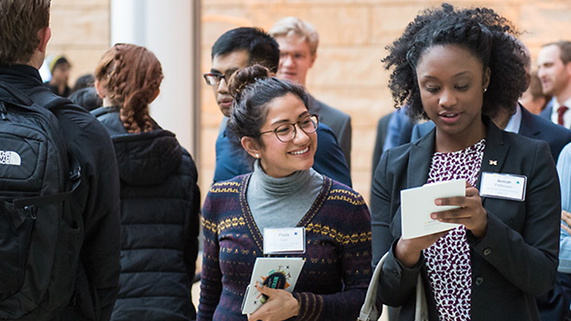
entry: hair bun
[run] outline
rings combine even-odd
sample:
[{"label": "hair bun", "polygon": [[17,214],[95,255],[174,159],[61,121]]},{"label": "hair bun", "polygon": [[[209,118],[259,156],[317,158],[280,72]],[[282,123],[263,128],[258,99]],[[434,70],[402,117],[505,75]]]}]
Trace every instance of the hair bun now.
[{"label": "hair bun", "polygon": [[239,99],[241,94],[246,88],[246,87],[260,79],[266,79],[270,77],[270,71],[265,67],[256,63],[255,65],[244,68],[237,71],[233,74],[229,81],[229,92],[231,96],[235,99]]}]

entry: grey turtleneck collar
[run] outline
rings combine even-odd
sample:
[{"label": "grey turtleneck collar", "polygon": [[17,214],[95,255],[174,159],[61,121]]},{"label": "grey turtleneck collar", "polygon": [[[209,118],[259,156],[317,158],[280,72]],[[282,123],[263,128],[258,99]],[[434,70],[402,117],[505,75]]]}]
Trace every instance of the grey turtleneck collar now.
[{"label": "grey turtleneck collar", "polygon": [[260,161],[258,159],[254,165],[254,171],[250,179],[247,191],[246,198],[254,219],[260,231],[263,233],[264,228],[275,228],[294,227],[303,217],[309,210],[316,199],[323,185],[323,176],[312,169],[294,172],[292,175],[281,178],[275,178],[268,175],[264,172],[260,165]]}]

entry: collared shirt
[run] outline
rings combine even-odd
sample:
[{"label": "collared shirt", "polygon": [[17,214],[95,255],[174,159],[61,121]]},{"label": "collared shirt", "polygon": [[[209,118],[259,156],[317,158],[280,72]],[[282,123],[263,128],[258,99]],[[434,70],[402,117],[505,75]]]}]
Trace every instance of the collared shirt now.
[{"label": "collared shirt", "polygon": [[510,118],[505,128],[503,129],[506,131],[515,133],[519,133],[520,127],[521,127],[522,113],[521,108],[519,104],[517,104],[516,107],[516,112]]},{"label": "collared shirt", "polygon": [[[567,128],[571,128],[571,98],[564,102],[564,105],[568,107],[569,109],[564,113],[563,118],[564,123],[563,126]],[[558,109],[561,105],[557,99],[553,98],[552,102],[552,108],[551,121],[556,124],[558,124]]]}]

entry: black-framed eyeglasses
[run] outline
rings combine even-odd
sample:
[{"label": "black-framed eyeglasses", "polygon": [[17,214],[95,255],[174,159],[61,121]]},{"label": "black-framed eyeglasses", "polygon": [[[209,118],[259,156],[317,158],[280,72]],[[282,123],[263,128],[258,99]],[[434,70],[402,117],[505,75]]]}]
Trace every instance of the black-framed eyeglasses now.
[{"label": "black-framed eyeglasses", "polygon": [[226,75],[218,73],[212,72],[208,73],[202,74],[207,84],[211,86],[218,86],[220,83],[223,78],[227,83],[230,75]]},{"label": "black-framed eyeglasses", "polygon": [[304,133],[309,134],[313,133],[317,130],[319,122],[317,115],[309,115],[294,123],[286,123],[282,124],[275,128],[275,129],[259,133],[260,136],[264,134],[271,133],[273,132],[278,139],[282,142],[288,142],[294,139],[297,133],[296,124]]}]

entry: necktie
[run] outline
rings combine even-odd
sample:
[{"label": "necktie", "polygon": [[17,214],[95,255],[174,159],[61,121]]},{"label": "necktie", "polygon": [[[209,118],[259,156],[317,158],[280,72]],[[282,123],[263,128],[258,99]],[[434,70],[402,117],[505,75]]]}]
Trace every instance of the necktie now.
[{"label": "necktie", "polygon": [[565,113],[569,108],[565,106],[561,106],[557,109],[558,119],[558,124],[560,125],[564,125],[564,121],[563,116]]}]

